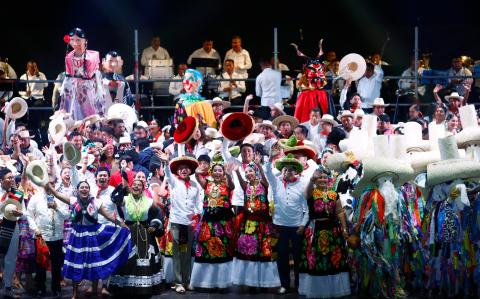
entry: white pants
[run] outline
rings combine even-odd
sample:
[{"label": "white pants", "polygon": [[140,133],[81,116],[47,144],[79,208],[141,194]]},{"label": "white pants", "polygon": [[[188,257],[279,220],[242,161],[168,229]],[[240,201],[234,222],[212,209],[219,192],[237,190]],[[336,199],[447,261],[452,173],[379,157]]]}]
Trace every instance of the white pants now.
[{"label": "white pants", "polygon": [[13,276],[15,272],[17,256],[19,243],[19,230],[18,223],[15,227],[9,246],[7,253],[4,256],[4,270],[3,279],[5,288],[11,288]]}]

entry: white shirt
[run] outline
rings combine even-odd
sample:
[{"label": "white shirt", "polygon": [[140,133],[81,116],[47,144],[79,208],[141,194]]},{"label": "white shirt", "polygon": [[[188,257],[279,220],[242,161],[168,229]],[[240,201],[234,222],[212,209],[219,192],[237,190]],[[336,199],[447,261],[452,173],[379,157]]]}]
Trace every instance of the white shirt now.
[{"label": "white shirt", "polygon": [[[44,99],[44,95],[43,94],[44,90],[48,85],[48,83],[36,83],[28,82],[30,83],[26,83],[26,91],[19,91],[19,95],[20,94],[22,98],[26,99],[30,98],[27,95],[27,91],[30,90],[31,92],[31,96],[35,99]],[[20,79],[23,80],[47,80],[47,79],[44,73],[40,72],[39,73],[38,75],[31,75],[26,73],[21,76]]]},{"label": "white shirt", "polygon": [[161,47],[159,47],[156,51],[153,47],[149,47],[144,49],[142,53],[141,62],[142,66],[146,67],[148,64],[149,60],[154,59],[159,60],[163,60],[170,59],[170,56],[167,50]]},{"label": "white shirt", "polygon": [[[98,194],[99,187],[96,185],[92,185],[92,187],[91,194],[102,203],[102,205],[107,213],[111,215],[117,214],[117,212],[116,206],[111,199],[111,194],[115,188],[113,186],[109,186]],[[99,213],[98,218],[98,222],[101,224],[113,225],[113,223],[101,215]],[[118,214],[117,216],[119,219]]]},{"label": "white shirt", "polygon": [[365,76],[360,79],[357,84],[357,91],[360,95],[362,99],[362,108],[372,108],[372,106],[374,99],[380,97],[380,92],[382,84],[383,77],[384,75],[383,71],[380,66],[376,65],[374,69],[374,74],[369,78],[365,77]]},{"label": "white shirt", "polygon": [[291,227],[305,226],[307,223],[309,218],[307,201],[304,194],[306,186],[304,182],[300,179],[292,183],[288,183],[285,185],[281,176],[275,176],[272,167],[272,163],[268,162],[265,166],[265,174],[273,192],[274,207],[273,224]]},{"label": "white shirt", "polygon": [[270,68],[266,68],[256,77],[256,95],[261,97],[261,106],[265,106],[269,107],[276,103],[281,103],[282,99],[281,94],[281,73]]},{"label": "white shirt", "polygon": [[70,213],[68,205],[55,198],[52,200],[57,204],[57,208],[55,209],[48,208],[47,203],[47,196],[42,190],[33,195],[29,203],[26,214],[30,229],[36,233],[39,232],[46,241],[54,241],[63,239],[64,220],[68,219]]},{"label": "white shirt", "polygon": [[[175,81],[169,83],[169,94],[173,95],[174,96],[174,100],[177,100],[183,88],[183,82],[175,82]],[[183,77],[179,75],[177,75],[172,78],[174,79],[178,79],[183,80]]]},{"label": "white shirt", "polygon": [[177,224],[188,225],[192,225],[192,217],[197,214],[201,214],[202,211],[203,199],[200,199],[199,192],[199,185],[192,179],[190,179],[191,186],[187,189],[184,182],[172,174],[169,167],[165,167],[165,174],[170,186],[171,194],[171,204],[169,222]]},{"label": "white shirt", "polygon": [[196,69],[204,75],[215,75],[215,73],[216,69],[220,69],[221,67],[221,58],[219,54],[215,49],[211,49],[211,51],[210,52],[206,52],[203,47],[196,50],[191,54],[187,60],[187,64],[191,64],[192,62],[192,58],[203,58],[214,59],[218,60],[218,65],[216,68],[206,67],[197,67]]},{"label": "white shirt", "polygon": [[243,49],[239,52],[235,52],[233,49],[229,49],[231,50],[228,50],[225,56],[225,60],[230,59],[232,59],[236,68],[238,67],[237,72],[248,77],[248,70],[252,68],[252,64],[249,53],[247,50]]},{"label": "white shirt", "polygon": [[[220,98],[227,98],[227,96],[230,100],[236,98],[246,91],[245,81],[233,81],[236,85],[236,87],[233,86],[230,81],[220,81],[218,90]],[[241,79],[248,78],[243,74],[241,74],[235,71],[231,75],[226,72],[222,73],[223,74],[217,78],[221,79]],[[229,92],[225,92],[224,89],[229,87],[233,87],[230,93]]]}]

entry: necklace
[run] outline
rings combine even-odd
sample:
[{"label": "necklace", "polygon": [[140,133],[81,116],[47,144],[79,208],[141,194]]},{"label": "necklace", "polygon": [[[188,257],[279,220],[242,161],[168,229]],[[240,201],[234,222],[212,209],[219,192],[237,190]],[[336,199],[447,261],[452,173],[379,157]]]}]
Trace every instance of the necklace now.
[{"label": "necklace", "polygon": [[250,186],[252,186],[251,191],[251,193],[249,197],[248,205],[247,209],[251,212],[255,209],[255,201],[257,193],[258,182],[255,182],[255,183]]}]

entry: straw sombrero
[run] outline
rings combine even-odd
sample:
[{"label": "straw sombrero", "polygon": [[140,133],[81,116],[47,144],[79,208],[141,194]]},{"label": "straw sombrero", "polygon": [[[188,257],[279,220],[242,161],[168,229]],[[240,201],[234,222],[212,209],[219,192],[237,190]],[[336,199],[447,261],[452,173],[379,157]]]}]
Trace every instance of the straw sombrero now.
[{"label": "straw sombrero", "polygon": [[275,161],[275,167],[280,171],[286,166],[293,166],[298,174],[302,173],[304,168],[301,162],[298,160],[294,158],[293,154],[289,154]]},{"label": "straw sombrero", "polygon": [[69,142],[65,142],[63,145],[63,151],[64,159],[72,166],[73,166],[77,164],[81,161],[81,153],[73,144]]},{"label": "straw sombrero", "polygon": [[12,199],[11,196],[17,196],[17,194],[21,197],[24,195],[20,192],[15,190],[15,194],[12,194],[12,192],[9,192],[8,197],[5,201],[1,203],[0,212],[1,213],[2,213],[4,218],[10,221],[17,221],[21,218],[13,215],[13,211],[22,211],[22,205],[20,201],[15,199]]},{"label": "straw sombrero", "polygon": [[430,141],[422,139],[422,126],[417,122],[408,122],[403,125],[404,129],[404,136],[406,137],[407,147],[407,153],[414,152],[427,152],[430,148]]},{"label": "straw sombrero", "polygon": [[292,130],[298,126],[299,122],[297,119],[289,115],[283,115],[276,117],[272,122],[272,124],[278,128],[281,123],[284,122],[289,122],[291,125]]},{"label": "straw sombrero", "polygon": [[462,126],[462,131],[455,135],[456,140],[459,148],[465,148],[469,145],[480,144],[480,127],[477,121],[477,114],[474,105],[466,105],[468,106],[463,106],[459,108],[460,119]]},{"label": "straw sombrero", "polygon": [[238,141],[243,139],[252,133],[255,127],[254,119],[247,114],[240,112],[230,113],[225,115],[222,123],[220,129],[220,133],[227,139],[233,141]]},{"label": "straw sombrero", "polygon": [[41,160],[34,160],[36,161],[31,161],[28,165],[25,171],[28,178],[36,185],[41,186],[45,186],[48,182],[49,177],[48,174],[48,169],[46,164],[45,161]]},{"label": "straw sombrero", "polygon": [[10,119],[15,120],[20,118],[24,116],[28,110],[28,106],[26,102],[23,98],[19,97],[15,97],[7,103],[5,110],[5,113]]},{"label": "straw sombrero", "polygon": [[438,142],[440,154],[442,160],[427,165],[427,176],[426,185],[431,187],[436,185],[457,179],[463,179],[480,177],[480,162],[460,158],[460,156],[456,142],[455,137],[453,135],[438,139]]},{"label": "straw sombrero", "polygon": [[64,118],[55,118],[49,123],[48,132],[50,135],[54,146],[58,146],[63,140],[66,134],[67,130],[67,128],[63,119]]},{"label": "straw sombrero", "polygon": [[231,105],[231,103],[227,101],[222,100],[220,97],[216,97],[211,100],[207,100],[206,102],[212,105],[212,106],[217,104],[221,104],[222,105],[224,109],[229,108]]},{"label": "straw sombrero", "polygon": [[178,169],[181,165],[187,165],[191,171],[191,174],[193,174],[198,166],[199,164],[197,160],[195,158],[186,156],[180,156],[182,157],[177,157],[171,160],[169,164],[170,169],[173,174],[176,174]]},{"label": "straw sombrero", "polygon": [[188,116],[184,118],[184,119],[178,126],[175,130],[174,133],[174,140],[176,143],[183,144],[189,142],[193,137],[195,133],[198,128],[198,122],[195,118],[191,116]]}]

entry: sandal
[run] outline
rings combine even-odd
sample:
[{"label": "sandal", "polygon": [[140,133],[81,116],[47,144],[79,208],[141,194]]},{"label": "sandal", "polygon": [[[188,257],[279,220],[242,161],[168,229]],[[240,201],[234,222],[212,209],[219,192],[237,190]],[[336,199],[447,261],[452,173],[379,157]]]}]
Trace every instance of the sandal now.
[{"label": "sandal", "polygon": [[186,290],[185,289],[183,286],[183,285],[180,284],[176,286],[175,291],[179,294],[185,294]]}]

